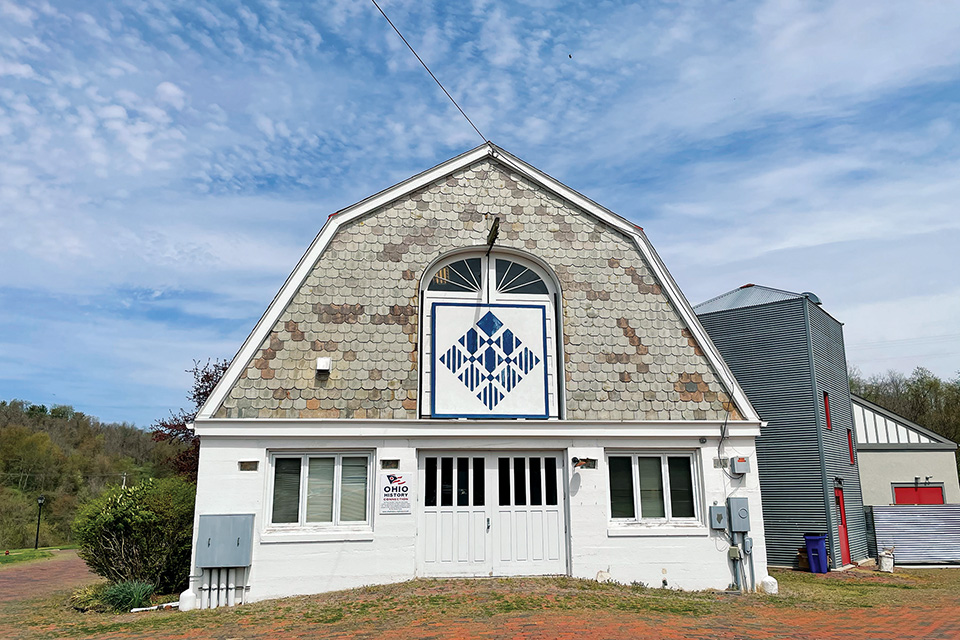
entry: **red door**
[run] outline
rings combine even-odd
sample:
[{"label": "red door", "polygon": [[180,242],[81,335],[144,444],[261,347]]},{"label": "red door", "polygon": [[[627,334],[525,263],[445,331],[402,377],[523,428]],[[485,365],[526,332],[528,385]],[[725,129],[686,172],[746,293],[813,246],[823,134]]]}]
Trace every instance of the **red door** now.
[{"label": "red door", "polygon": [[835,501],[839,515],[838,532],[840,544],[842,563],[847,566],[852,563],[847,532],[847,526],[843,496],[843,490],[840,488],[835,488]]},{"label": "red door", "polygon": [[894,487],[895,500],[895,504],[915,505],[922,504],[944,504],[943,487],[935,486],[907,486],[907,487]]}]

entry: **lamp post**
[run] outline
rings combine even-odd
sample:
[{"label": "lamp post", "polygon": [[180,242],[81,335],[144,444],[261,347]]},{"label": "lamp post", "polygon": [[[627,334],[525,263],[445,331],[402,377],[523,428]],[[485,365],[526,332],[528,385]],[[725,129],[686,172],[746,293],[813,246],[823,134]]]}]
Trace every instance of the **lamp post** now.
[{"label": "lamp post", "polygon": [[37,498],[38,508],[38,516],[36,533],[35,546],[35,550],[38,550],[39,536],[42,508],[45,501],[45,496],[41,495]]}]

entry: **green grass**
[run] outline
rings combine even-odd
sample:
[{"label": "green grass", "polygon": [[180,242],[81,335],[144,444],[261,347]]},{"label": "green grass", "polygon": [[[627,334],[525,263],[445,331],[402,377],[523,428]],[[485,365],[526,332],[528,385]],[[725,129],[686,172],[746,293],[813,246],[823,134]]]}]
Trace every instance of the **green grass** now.
[{"label": "green grass", "polygon": [[52,557],[53,553],[49,550],[41,549],[36,550],[32,549],[26,550],[11,550],[9,555],[0,555],[0,566]]},{"label": "green grass", "polygon": [[960,571],[947,569],[914,571],[898,570],[893,574],[885,574],[866,569],[855,569],[840,573],[818,574],[790,571],[776,571],[771,574],[780,582],[780,596],[775,599],[776,604],[781,607],[824,608],[870,608],[887,606],[892,602],[921,602],[929,596],[948,594],[959,586]]}]

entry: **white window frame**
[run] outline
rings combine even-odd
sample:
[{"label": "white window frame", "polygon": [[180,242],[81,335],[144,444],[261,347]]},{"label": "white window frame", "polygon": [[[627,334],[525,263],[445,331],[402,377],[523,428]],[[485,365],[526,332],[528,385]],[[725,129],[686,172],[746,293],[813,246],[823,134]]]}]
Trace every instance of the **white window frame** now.
[{"label": "white window frame", "polygon": [[[269,470],[263,519],[265,526],[264,534],[268,539],[270,534],[297,533],[315,533],[320,534],[367,533],[372,532],[374,502],[373,504],[375,478],[374,473],[375,453],[368,450],[301,450],[297,451],[271,451],[269,457]],[[306,522],[307,487],[309,470],[309,459],[334,458],[333,522]],[[366,517],[364,521],[340,522],[342,459],[351,457],[367,459]],[[273,523],[273,501],[277,459],[299,458],[301,463],[298,512],[298,521],[294,523]],[[283,536],[282,540],[288,540],[289,536]],[[264,539],[268,542],[274,540]]]},{"label": "white window frame", "polygon": [[[685,529],[695,529],[701,534],[706,534],[707,530],[703,522],[702,492],[703,482],[697,450],[632,450],[616,451],[612,450],[606,452],[607,511],[609,515],[609,523],[608,534],[613,535],[630,535],[630,531],[638,529],[650,529],[661,530],[670,528]],[[664,517],[642,517],[638,458],[660,458],[661,468],[661,479],[664,503]],[[609,475],[610,458],[624,458],[631,458],[631,480],[633,484],[634,517],[616,518],[612,515],[612,488]],[[691,474],[694,512],[694,517],[673,517],[672,512],[668,458],[685,458],[689,461]]]},{"label": "white window frame", "polygon": [[[420,314],[419,391],[420,404],[418,410],[421,418],[431,418],[432,388],[430,378],[430,365],[431,325],[428,319],[428,312],[436,302],[461,302],[471,304],[521,304],[544,305],[547,310],[547,352],[549,396],[548,413],[550,421],[561,419],[565,412],[566,383],[564,369],[562,293],[558,279],[546,264],[531,254],[507,247],[496,246],[492,252],[486,247],[475,247],[446,253],[424,271],[420,285],[421,305]],[[481,272],[480,288],[477,292],[429,290],[429,286],[436,274],[447,265],[471,258],[480,258],[487,261]],[[539,277],[548,290],[546,294],[503,293],[497,291],[496,274],[497,259],[508,260],[528,269]]]}]

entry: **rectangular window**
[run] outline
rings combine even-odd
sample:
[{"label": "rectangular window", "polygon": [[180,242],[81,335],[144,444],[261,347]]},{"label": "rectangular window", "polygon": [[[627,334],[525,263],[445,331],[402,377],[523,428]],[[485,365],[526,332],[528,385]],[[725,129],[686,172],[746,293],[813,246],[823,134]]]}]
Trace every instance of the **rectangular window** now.
[{"label": "rectangular window", "polygon": [[850,462],[851,466],[855,464],[855,450],[852,430],[848,428],[847,432]]},{"label": "rectangular window", "polygon": [[823,392],[823,400],[825,415],[826,429],[832,429],[832,425],[830,413],[829,398],[827,392]]},{"label": "rectangular window", "polygon": [[634,491],[634,483],[632,477],[632,463],[630,457],[615,457],[611,456],[608,461],[609,478],[611,497],[611,518],[627,518],[631,519],[635,518]]},{"label": "rectangular window", "polygon": [[369,523],[370,456],[366,454],[325,454],[277,455],[273,460],[274,468],[271,524],[288,525],[333,526]]},{"label": "rectangular window", "polygon": [[612,519],[627,521],[671,521],[694,520],[698,518],[693,454],[616,454],[607,458],[610,488],[610,511]]},{"label": "rectangular window", "polygon": [[428,457],[425,461],[425,483],[424,492],[425,506],[432,507],[437,506],[437,457]]},{"label": "rectangular window", "polygon": [[514,458],[514,505],[526,505],[526,471],[525,458],[519,457]]},{"label": "rectangular window", "polygon": [[485,485],[484,481],[485,463],[484,458],[473,458],[473,504],[476,506],[484,506],[485,502]]},{"label": "rectangular window", "polygon": [[441,506],[452,506],[453,502],[453,457],[443,457],[441,460],[441,479],[440,483],[441,489]]},{"label": "rectangular window", "polygon": [[511,506],[510,462],[509,458],[502,457],[498,459],[498,482],[499,506]]},{"label": "rectangular window", "polygon": [[557,469],[557,460],[553,457],[548,457],[544,459],[545,487],[545,505],[557,506],[558,502]]}]

